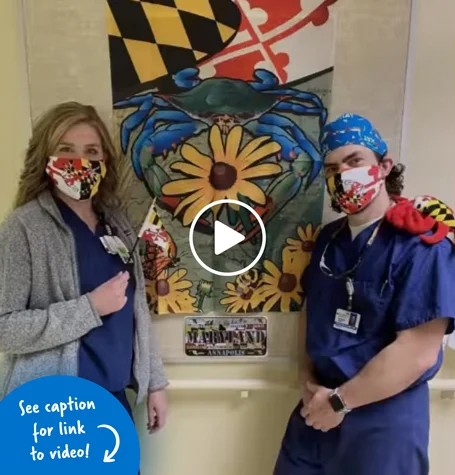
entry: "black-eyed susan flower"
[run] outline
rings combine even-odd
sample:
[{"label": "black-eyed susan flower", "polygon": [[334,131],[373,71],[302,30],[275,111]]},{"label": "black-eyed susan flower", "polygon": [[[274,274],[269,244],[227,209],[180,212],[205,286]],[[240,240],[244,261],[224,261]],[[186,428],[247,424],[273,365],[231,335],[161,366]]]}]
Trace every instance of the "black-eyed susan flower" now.
[{"label": "black-eyed susan flower", "polygon": [[283,257],[283,265],[281,270],[272,262],[268,260],[264,260],[264,265],[265,271],[262,275],[262,279],[263,283],[258,291],[258,296],[264,300],[263,311],[267,312],[273,310],[276,305],[279,311],[284,312],[291,312],[291,305],[292,301],[299,306],[303,303],[301,294],[302,290],[300,280],[302,274],[296,262],[288,255]]},{"label": "black-eyed susan flower", "polygon": [[262,303],[263,299],[259,293],[259,289],[262,282],[259,273],[256,269],[250,271],[237,277],[235,283],[230,282],[226,283],[226,289],[222,292],[227,296],[220,300],[220,303],[227,306],[226,311],[230,313],[247,312],[254,311]]},{"label": "black-eyed susan flower", "polygon": [[321,229],[320,225],[315,228],[311,223],[304,228],[300,226],[297,227],[297,234],[299,239],[289,238],[286,239],[286,246],[283,250],[283,259],[291,260],[295,261],[295,268],[299,269],[302,273],[308,265],[310,261],[315,242],[316,241]]},{"label": "black-eyed susan flower", "polygon": [[174,313],[192,313],[198,311],[195,306],[196,298],[191,295],[189,290],[192,286],[192,282],[184,279],[187,273],[186,269],[180,269],[170,274],[167,269],[161,273],[155,281],[146,281],[146,292],[152,309],[159,314]]},{"label": "black-eyed susan flower", "polygon": [[[178,161],[172,164],[171,169],[179,171],[188,177],[167,183],[162,188],[163,194],[174,196],[186,196],[176,208],[174,213],[175,217],[184,210],[183,225],[188,227],[200,210],[211,202],[226,199],[238,200],[240,194],[257,204],[266,205],[266,196],[264,192],[253,180],[271,177],[280,173],[282,169],[277,163],[258,163],[279,152],[281,148],[277,142],[271,141],[269,137],[259,137],[252,140],[242,148],[243,130],[242,126],[236,126],[231,129],[224,144],[220,128],[215,124],[210,130],[209,141],[211,152],[211,156],[202,153],[195,147],[187,143],[182,146],[181,151],[184,161]],[[220,212],[220,207],[213,207],[212,212],[215,220]]]}]

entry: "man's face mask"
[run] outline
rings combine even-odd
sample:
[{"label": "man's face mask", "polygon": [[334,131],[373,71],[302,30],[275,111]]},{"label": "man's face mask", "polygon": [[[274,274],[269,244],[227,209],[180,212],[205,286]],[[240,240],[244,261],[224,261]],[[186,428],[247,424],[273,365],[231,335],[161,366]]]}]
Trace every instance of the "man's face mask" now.
[{"label": "man's face mask", "polygon": [[103,160],[90,160],[83,158],[66,158],[51,156],[46,167],[46,172],[49,176],[54,184],[62,193],[75,200],[83,201],[88,200],[94,197],[98,191],[101,180],[106,176],[106,166]]},{"label": "man's face mask", "polygon": [[333,175],[326,180],[328,192],[332,198],[346,214],[354,214],[359,212],[366,208],[377,196],[384,185],[384,179],[381,175],[381,168],[378,165],[374,166],[370,166],[355,168]]}]

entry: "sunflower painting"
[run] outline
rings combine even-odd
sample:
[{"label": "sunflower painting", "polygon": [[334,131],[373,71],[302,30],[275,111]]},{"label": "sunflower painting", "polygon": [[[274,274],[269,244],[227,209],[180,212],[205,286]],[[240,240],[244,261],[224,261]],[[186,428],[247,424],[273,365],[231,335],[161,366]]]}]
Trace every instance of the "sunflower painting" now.
[{"label": "sunflower painting", "polygon": [[298,240],[290,237],[286,239],[286,245],[283,250],[284,260],[291,260],[296,262],[298,267],[302,273],[310,262],[312,251],[316,240],[320,232],[321,226],[314,227],[310,222],[305,228],[298,226],[297,229]]},{"label": "sunflower painting", "polygon": [[223,293],[227,296],[220,300],[221,305],[226,305],[226,311],[229,313],[245,313],[255,311],[263,301],[263,299],[257,291],[263,282],[259,273],[256,269],[254,269],[238,276],[234,283],[230,282],[226,282],[226,288]]},{"label": "sunflower painting", "polygon": [[225,310],[229,313],[246,313],[254,311],[259,307],[266,312],[274,311],[285,312],[296,311],[301,308],[304,290],[301,285],[301,278],[310,261],[313,248],[321,227],[310,223],[305,226],[299,226],[295,229],[299,239],[288,237],[282,250],[281,267],[269,260],[263,261],[262,270],[254,269],[240,276],[233,282],[228,282],[224,291],[225,297],[219,302],[226,306]]},{"label": "sunflower painting", "polygon": [[[125,211],[134,227],[139,231],[153,201],[156,209],[155,224],[162,236],[169,236],[167,249],[159,252],[154,245],[141,243],[149,303],[152,311],[163,316],[213,313],[218,314],[239,314],[299,311],[305,294],[300,282],[304,269],[308,265],[321,222],[325,187],[318,143],[326,115],[325,105],[330,95],[331,73],[308,79],[301,83],[277,84],[266,70],[254,72],[251,82],[226,78],[200,79],[200,86],[194,86],[196,69],[175,74],[177,89],[164,93],[159,92],[132,98],[131,107],[123,106],[115,111],[120,133],[118,139],[123,146],[122,199]],[[217,221],[243,235],[244,241],[217,255],[214,250],[214,234]],[[200,216],[201,209],[219,200],[234,200],[250,208],[227,203],[211,207]],[[234,275],[254,261],[263,245],[263,255],[248,272]],[[194,256],[193,251],[204,264],[223,273],[217,276],[202,266]],[[260,217],[266,231],[264,240],[256,214]],[[190,245],[190,228],[193,233],[193,250]]]},{"label": "sunflower painting", "polygon": [[[242,195],[248,199],[254,204],[266,205],[266,196],[264,192],[254,181],[261,178],[277,176],[282,170],[281,166],[273,163],[259,163],[267,158],[279,152],[281,148],[277,142],[270,141],[270,137],[260,137],[251,141],[241,150],[243,131],[241,126],[234,126],[228,134],[224,145],[221,130],[218,125],[213,125],[210,131],[209,139],[211,155],[204,154],[191,144],[183,144],[181,154],[185,161],[177,161],[170,166],[172,170],[179,171],[188,177],[165,184],[162,189],[162,194],[173,196],[185,196],[173,212],[175,217],[183,211],[183,226],[189,226],[199,211],[211,202],[226,199],[238,200]],[[220,211],[220,206],[212,207],[213,219],[216,220]],[[232,205],[237,211],[239,206]]]},{"label": "sunflower painting", "polygon": [[260,297],[264,300],[263,311],[269,312],[275,309],[275,305],[277,311],[288,312],[300,309],[302,302],[302,290],[300,280],[302,275],[296,262],[290,258],[286,258],[283,262],[282,269],[279,269],[273,262],[265,260],[264,265],[265,271],[262,278],[264,282],[258,292]]},{"label": "sunflower painting", "polygon": [[190,295],[190,290],[192,286],[192,282],[184,279],[187,274],[186,269],[180,269],[170,274],[168,270],[164,270],[155,281],[146,281],[146,292],[149,305],[152,311],[160,314],[179,313],[192,313],[198,311],[195,306],[196,298]]}]

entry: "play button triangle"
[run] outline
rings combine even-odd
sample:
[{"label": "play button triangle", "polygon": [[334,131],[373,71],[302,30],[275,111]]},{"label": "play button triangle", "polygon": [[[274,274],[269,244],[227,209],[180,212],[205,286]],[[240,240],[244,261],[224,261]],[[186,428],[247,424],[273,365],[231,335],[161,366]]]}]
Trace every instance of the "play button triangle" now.
[{"label": "play button triangle", "polygon": [[219,255],[243,241],[245,240],[245,236],[224,224],[219,221],[215,221],[214,228],[214,249],[215,255]]}]

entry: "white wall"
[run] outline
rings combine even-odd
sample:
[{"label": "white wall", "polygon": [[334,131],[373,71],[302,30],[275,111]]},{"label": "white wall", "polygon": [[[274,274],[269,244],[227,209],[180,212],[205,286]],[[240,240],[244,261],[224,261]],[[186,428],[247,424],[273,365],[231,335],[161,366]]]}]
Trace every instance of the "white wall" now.
[{"label": "white wall", "polygon": [[454,112],[455,100],[455,30],[453,20],[455,16],[455,2],[451,0],[414,0],[413,24],[411,56],[409,61],[410,73],[405,118],[404,142],[402,152],[403,161],[407,165],[406,180],[406,193],[412,195],[423,191],[434,194],[455,207],[455,146],[455,116]]},{"label": "white wall", "polygon": [[[455,118],[454,110],[455,102],[455,29],[452,22],[455,17],[455,2],[451,0],[414,0],[413,8],[408,81],[406,95],[401,159],[407,168],[405,178],[405,195],[412,196],[423,193],[435,195],[455,207],[455,162],[454,158]],[[449,475],[455,473],[455,452],[453,448],[453,440],[455,416],[455,399],[442,399],[438,393],[432,396],[431,415],[431,475]],[[440,376],[451,378],[455,378],[455,350],[447,350],[445,363]]]}]

